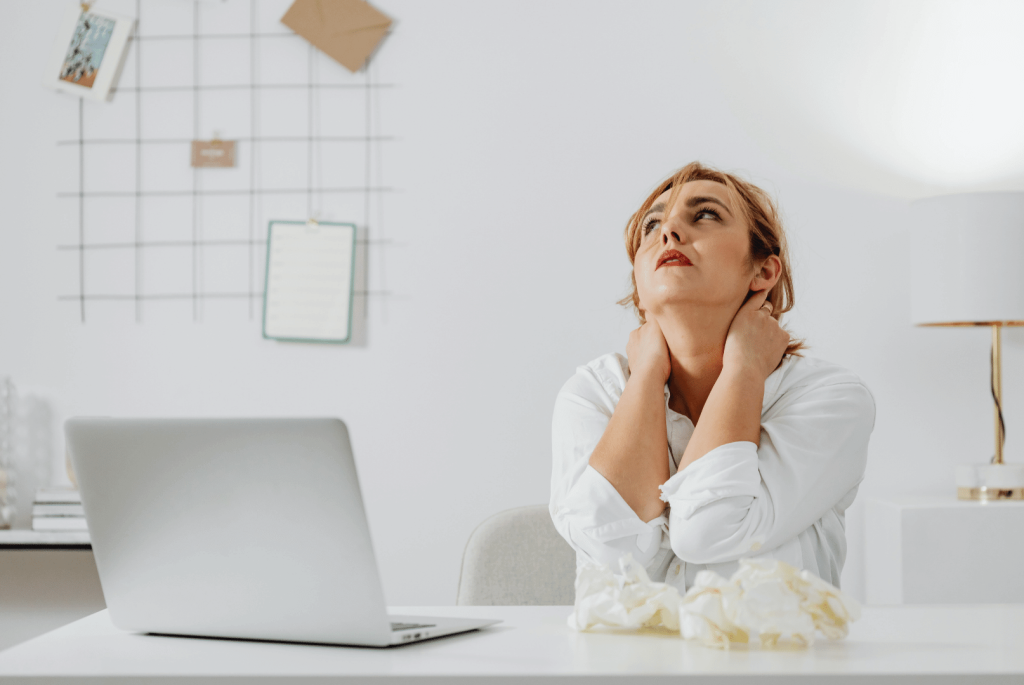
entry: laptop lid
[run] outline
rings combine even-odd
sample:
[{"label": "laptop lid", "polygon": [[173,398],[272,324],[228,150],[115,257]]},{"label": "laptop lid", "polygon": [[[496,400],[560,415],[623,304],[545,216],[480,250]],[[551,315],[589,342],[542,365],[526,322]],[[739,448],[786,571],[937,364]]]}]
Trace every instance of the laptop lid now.
[{"label": "laptop lid", "polygon": [[64,423],[67,441],[79,485],[101,584],[112,621],[121,629],[143,632],[384,646],[392,638],[346,425],[338,419],[146,419],[73,418]]}]

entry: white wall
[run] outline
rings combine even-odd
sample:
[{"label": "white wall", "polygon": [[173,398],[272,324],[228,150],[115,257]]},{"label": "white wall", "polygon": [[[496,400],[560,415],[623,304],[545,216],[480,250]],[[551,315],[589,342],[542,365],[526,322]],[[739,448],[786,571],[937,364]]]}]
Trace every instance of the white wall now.
[{"label": "white wall", "polygon": [[[987,330],[917,330],[909,327],[907,201],[840,187],[811,167],[782,161],[749,132],[752,103],[725,91],[730,78],[715,37],[732,27],[710,21],[696,3],[376,1],[399,22],[375,60],[377,76],[398,86],[380,95],[382,129],[401,138],[384,149],[383,173],[399,192],[386,198],[378,227],[393,243],[372,259],[369,286],[394,293],[369,302],[365,348],[282,344],[261,340],[258,323],[227,307],[209,310],[198,324],[182,310],[152,308],[138,325],[128,304],[95,304],[82,325],[74,305],[56,300],[68,278],[67,260],[55,250],[69,218],[54,170],[63,158],[53,143],[73,120],[76,100],[44,90],[37,81],[62,3],[0,0],[0,63],[9,65],[0,113],[0,372],[10,373],[23,389],[50,398],[58,421],[75,414],[148,415],[338,415],[349,423],[389,602],[397,605],[453,603],[462,547],[475,524],[501,509],[548,500],[550,414],[555,393],[577,365],[623,346],[633,322],[614,302],[625,293],[629,269],[621,238],[623,223],[651,186],[676,167],[694,158],[745,174],[778,195],[792,236],[798,305],[789,320],[795,333],[807,337],[814,355],[851,367],[871,386],[879,405],[867,477],[849,517],[849,554],[843,586],[863,597],[862,504],[866,497],[907,492],[952,492],[952,466],[990,457],[992,426],[987,380]],[[1007,333],[1004,380],[1009,459],[1019,457],[1024,396],[1020,389],[1024,336]],[[821,82],[822,98],[836,84]]]}]

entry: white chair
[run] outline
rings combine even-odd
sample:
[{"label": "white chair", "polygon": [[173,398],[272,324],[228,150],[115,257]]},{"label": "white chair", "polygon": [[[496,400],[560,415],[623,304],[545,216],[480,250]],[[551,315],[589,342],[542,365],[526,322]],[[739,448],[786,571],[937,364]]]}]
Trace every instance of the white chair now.
[{"label": "white chair", "polygon": [[500,512],[481,523],[471,534],[464,551],[457,596],[457,605],[573,605],[576,568],[575,553],[554,528],[546,505],[514,508]]}]

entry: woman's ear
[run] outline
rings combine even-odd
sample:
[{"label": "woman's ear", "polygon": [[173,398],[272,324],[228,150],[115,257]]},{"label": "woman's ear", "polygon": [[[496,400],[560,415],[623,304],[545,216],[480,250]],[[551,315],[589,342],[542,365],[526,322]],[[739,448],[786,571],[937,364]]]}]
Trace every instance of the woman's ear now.
[{"label": "woman's ear", "polygon": [[778,281],[781,276],[782,263],[779,257],[775,255],[771,255],[762,262],[759,270],[755,274],[750,284],[749,290],[754,291],[771,290]]}]

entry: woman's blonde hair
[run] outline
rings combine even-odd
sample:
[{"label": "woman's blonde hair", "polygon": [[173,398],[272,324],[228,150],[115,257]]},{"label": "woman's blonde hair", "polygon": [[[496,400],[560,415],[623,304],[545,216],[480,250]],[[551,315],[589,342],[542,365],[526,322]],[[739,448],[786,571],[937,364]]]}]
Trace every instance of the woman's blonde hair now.
[{"label": "woman's blonde hair", "polygon": [[[760,188],[731,174],[720,171],[695,161],[683,167],[658,185],[630,218],[625,229],[625,241],[630,263],[633,264],[642,239],[641,220],[661,194],[671,189],[666,208],[672,207],[683,184],[691,181],[704,180],[720,183],[728,188],[732,195],[740,200],[738,210],[749,226],[751,260],[764,259],[774,254],[781,260],[781,276],[766,298],[773,306],[772,317],[779,321],[782,315],[792,309],[794,302],[794,291],[785,232],[775,203],[769,194]],[[618,302],[625,306],[632,306],[641,324],[646,322],[637,291],[635,273],[631,273],[631,293]],[[787,349],[785,354],[798,354],[805,346],[804,341],[793,339]]]}]

